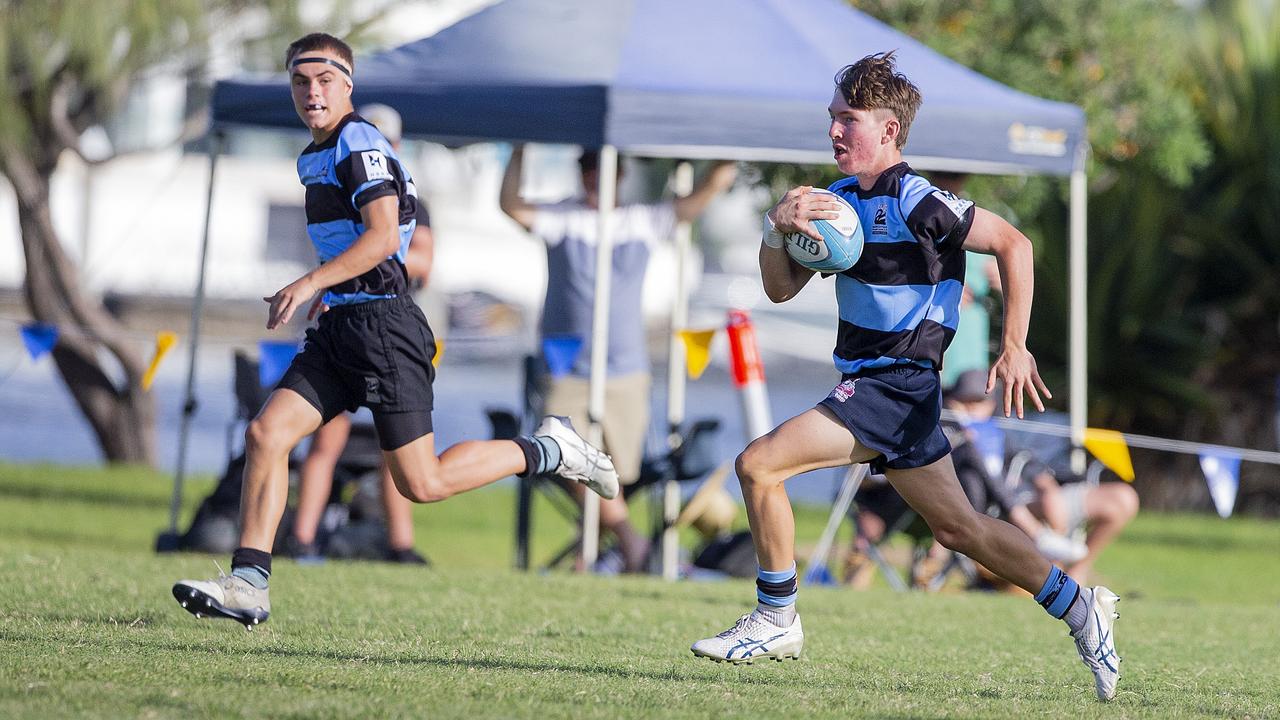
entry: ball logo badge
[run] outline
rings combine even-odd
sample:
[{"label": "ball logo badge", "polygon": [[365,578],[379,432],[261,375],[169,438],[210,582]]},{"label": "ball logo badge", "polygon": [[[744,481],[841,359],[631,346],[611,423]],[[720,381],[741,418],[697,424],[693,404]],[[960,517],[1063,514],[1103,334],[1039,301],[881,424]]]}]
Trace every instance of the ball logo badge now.
[{"label": "ball logo badge", "polygon": [[803,261],[812,262],[819,262],[826,259],[830,254],[825,243],[799,233],[793,233],[786,236],[786,241],[793,257]]},{"label": "ball logo badge", "polygon": [[837,209],[835,218],[811,220],[809,225],[816,233],[815,238],[799,232],[785,236],[786,251],[794,261],[814,271],[825,273],[839,273],[850,269],[858,260],[862,252],[864,239],[857,212],[848,200],[828,190],[813,189],[809,192],[813,195],[818,195],[835,204]]}]

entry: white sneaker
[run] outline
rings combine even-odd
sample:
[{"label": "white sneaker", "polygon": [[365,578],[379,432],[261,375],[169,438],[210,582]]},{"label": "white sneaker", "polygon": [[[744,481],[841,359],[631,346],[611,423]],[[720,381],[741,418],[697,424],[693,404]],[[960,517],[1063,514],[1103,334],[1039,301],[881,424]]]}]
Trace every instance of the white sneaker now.
[{"label": "white sneaker", "polygon": [[619,491],[618,475],[609,456],[583,439],[573,428],[568,418],[548,415],[533,434],[551,438],[559,446],[561,453],[560,464],[552,471],[558,476],[584,485],[605,499],[611,499],[617,496]]},{"label": "white sneaker", "polygon": [[1052,562],[1070,565],[1083,559],[1089,552],[1086,544],[1067,536],[1055,532],[1047,527],[1043,527],[1035,538],[1035,546],[1042,556]]},{"label": "white sneaker", "polygon": [[1088,615],[1085,626],[1078,632],[1071,633],[1081,659],[1094,675],[1097,696],[1100,701],[1108,701],[1114,698],[1120,674],[1119,669],[1121,659],[1116,651],[1113,629],[1113,620],[1119,617],[1115,607],[1120,598],[1106,587],[1097,586],[1092,589],[1092,595],[1087,609]]},{"label": "white sneaker", "polygon": [[730,662],[734,664],[751,664],[754,660],[770,658],[780,662],[785,659],[798,659],[803,647],[804,637],[800,619],[798,615],[790,627],[779,627],[768,620],[756,610],[743,616],[729,629],[711,638],[701,640],[693,644],[691,649],[695,656],[705,657],[717,662]]},{"label": "white sneaker", "polygon": [[234,620],[243,624],[247,630],[267,620],[270,613],[269,593],[267,589],[259,589],[237,576],[221,575],[217,578],[203,581],[181,580],[173,586],[172,593],[182,607],[197,617],[219,617]]}]

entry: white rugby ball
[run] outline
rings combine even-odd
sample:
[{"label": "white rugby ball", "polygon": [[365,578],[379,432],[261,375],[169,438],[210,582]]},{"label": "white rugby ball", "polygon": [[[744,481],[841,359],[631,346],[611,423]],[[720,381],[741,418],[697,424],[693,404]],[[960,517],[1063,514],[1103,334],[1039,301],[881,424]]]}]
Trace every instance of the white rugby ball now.
[{"label": "white rugby ball", "polygon": [[785,244],[788,254],[799,264],[816,271],[826,273],[838,273],[850,269],[860,258],[864,242],[863,231],[856,211],[844,198],[837,194],[823,189],[812,189],[810,194],[819,194],[835,201],[839,206],[839,217],[832,220],[817,220],[811,221],[823,239],[820,241],[798,232],[785,236]]}]

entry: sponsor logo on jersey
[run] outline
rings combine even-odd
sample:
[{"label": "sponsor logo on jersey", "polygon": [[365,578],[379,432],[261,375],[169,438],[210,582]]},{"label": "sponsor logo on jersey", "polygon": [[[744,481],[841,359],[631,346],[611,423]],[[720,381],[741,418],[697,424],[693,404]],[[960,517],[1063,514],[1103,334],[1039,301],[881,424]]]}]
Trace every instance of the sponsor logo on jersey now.
[{"label": "sponsor logo on jersey", "polygon": [[370,181],[377,180],[393,180],[393,177],[388,168],[386,158],[382,152],[375,150],[370,150],[359,153],[365,169],[366,180]]},{"label": "sponsor logo on jersey", "polygon": [[964,214],[973,204],[971,201],[960,198],[947,191],[941,190],[933,190],[932,195],[946,206],[959,218],[963,218]]}]

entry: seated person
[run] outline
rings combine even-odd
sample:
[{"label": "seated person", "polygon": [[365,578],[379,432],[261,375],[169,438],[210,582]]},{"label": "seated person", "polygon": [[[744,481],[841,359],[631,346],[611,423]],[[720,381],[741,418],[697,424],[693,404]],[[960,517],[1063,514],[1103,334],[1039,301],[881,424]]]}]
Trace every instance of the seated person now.
[{"label": "seated person", "polygon": [[[1046,453],[1042,446],[1033,449],[1037,457],[1026,465],[1019,483],[1010,491],[997,490],[988,497],[1005,513],[1008,520],[1036,539],[1038,547],[1047,558],[1060,561],[1073,578],[1087,577],[1098,555],[1136,515],[1139,503],[1138,495],[1131,485],[1122,482],[1090,483],[1070,472],[1067,453]],[[987,454],[977,447],[984,444],[981,435],[998,439],[999,450],[994,454],[1001,458],[1013,451],[1012,443],[1005,444],[1006,437],[1025,433],[1008,433],[986,422],[994,411],[996,393],[985,396],[986,373],[978,369],[961,374],[948,394],[947,407],[966,419],[967,435],[978,455]],[[957,472],[970,498],[980,510],[987,504],[980,487],[992,488],[988,482],[1002,480],[989,466],[1002,465],[969,456],[968,467],[988,465],[986,477],[979,471],[961,472],[962,453],[958,446],[954,455]],[[1082,530],[1086,531],[1083,543],[1073,538]],[[957,446],[957,438],[950,435],[953,446]],[[1004,482],[996,482],[1001,487],[1007,487]]]},{"label": "seated person", "polygon": [[1064,473],[1060,476],[1064,478],[1060,485],[1057,472],[1046,464],[1031,469],[1034,474],[1031,482],[1040,490],[1051,488],[1058,498],[1057,502],[1045,503],[1035,500],[1027,504],[1032,513],[1060,534],[1073,537],[1083,530],[1086,554],[1064,568],[1074,578],[1088,578],[1099,555],[1137,514],[1139,507],[1139,498],[1131,484],[1124,482],[1104,482],[1095,485],[1078,476]]},{"label": "seated person", "polygon": [[[1033,539],[1039,552],[1053,562],[1074,566],[1085,558],[1088,551],[1084,544],[1071,539],[1036,515],[1031,506],[1042,511],[1046,509],[1057,518],[1067,513],[1055,486],[1042,482],[1032,488],[1008,486],[1004,476],[1003,431],[988,422],[995,412],[995,399],[1000,392],[986,393],[987,374],[980,370],[969,370],[958,376],[956,383],[944,393],[944,405],[962,419],[958,421],[943,420],[942,426],[952,446],[952,461],[965,494],[976,509],[1006,519]],[[868,546],[881,540],[888,528],[893,527],[910,509],[887,482],[872,475],[855,495],[857,535],[846,565],[846,582],[859,590],[870,583],[874,570],[867,553]],[[933,542],[932,547],[914,562],[911,573],[913,587],[923,587],[943,566],[947,553]],[[914,521],[903,529],[910,535],[918,527]]]},{"label": "seated person", "polygon": [[944,421],[942,425],[953,448],[952,456],[958,478],[972,505],[977,509],[1005,519],[1031,537],[1042,555],[1053,562],[1067,564],[1078,562],[1087,552],[1083,544],[1072,540],[1052,526],[1044,524],[1029,506],[1033,502],[1057,515],[1066,513],[1055,485],[1040,483],[1030,487],[1019,485],[1011,487],[1005,480],[1004,430],[988,422],[993,416],[999,391],[986,394],[987,373],[981,370],[969,370],[959,375],[955,383],[944,394],[944,405],[959,417],[960,421]]}]

